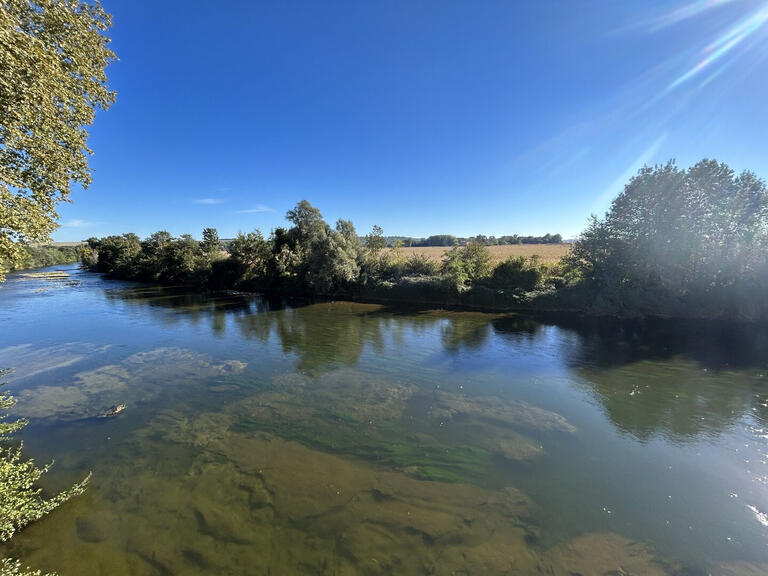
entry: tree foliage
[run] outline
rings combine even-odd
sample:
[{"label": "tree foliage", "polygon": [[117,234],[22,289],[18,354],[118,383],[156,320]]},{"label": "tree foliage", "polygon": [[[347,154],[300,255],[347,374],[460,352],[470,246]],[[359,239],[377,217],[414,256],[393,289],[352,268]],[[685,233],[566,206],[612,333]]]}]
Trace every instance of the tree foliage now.
[{"label": "tree foliage", "polygon": [[712,160],[703,160],[687,170],[677,168],[674,163],[641,169],[615,200],[603,220],[594,217],[575,245],[569,259],[604,305],[645,312],[667,312],[664,307],[701,307],[717,313],[737,313],[745,305],[766,306],[764,295],[757,288],[764,285],[768,277],[768,192],[764,183],[751,172],[736,173],[726,165]]},{"label": "tree foliage", "polygon": [[[285,215],[291,227],[274,229],[268,239],[258,230],[239,234],[227,245],[228,257],[212,258],[211,253],[220,244],[215,229],[204,229],[202,242],[196,243],[189,235],[176,238],[162,230],[141,241],[133,233],[88,240],[83,260],[90,268],[118,277],[165,282],[177,282],[202,285],[215,289],[239,289],[277,291],[283,293],[331,296],[356,293],[384,284],[407,283],[411,286],[429,284],[436,294],[457,295],[476,285],[489,283],[494,268],[489,251],[484,243],[474,242],[449,250],[442,264],[418,254],[403,257],[399,240],[388,250],[383,230],[377,226],[362,241],[351,221],[339,219],[333,227],[325,221],[320,211],[304,199]],[[505,280],[521,283],[502,286],[514,291],[530,286],[524,279],[525,274],[497,276],[496,285]],[[542,274],[535,265],[537,278]]]},{"label": "tree foliage", "polygon": [[[50,498],[45,498],[37,484],[42,475],[49,471],[50,465],[38,467],[33,460],[24,459],[22,455],[22,445],[9,445],[10,437],[28,423],[24,420],[7,421],[6,411],[14,406],[16,400],[6,392],[0,392],[0,541],[6,541],[29,524],[39,519],[72,497],[80,494],[85,490],[90,478],[90,474],[84,479],[67,490]],[[19,563],[6,559],[0,562],[0,574],[35,574],[22,571]],[[0,379],[6,371],[0,370]]]},{"label": "tree foliage", "polygon": [[483,244],[473,242],[464,247],[455,246],[444,256],[442,269],[448,281],[459,289],[478,282],[488,277],[492,271],[491,257],[487,247]]},{"label": "tree foliage", "polygon": [[[327,296],[392,294],[392,287],[404,287],[402,294],[419,299],[453,303],[464,301],[492,306],[528,305],[543,295],[545,307],[588,309],[604,313],[687,315],[702,317],[724,316],[754,319],[768,317],[768,293],[762,288],[768,284],[768,194],[765,183],[748,171],[738,175],[725,165],[707,159],[684,171],[671,164],[642,169],[629,183],[603,219],[593,218],[562,264],[543,264],[534,258],[515,258],[493,265],[486,240],[448,249],[440,266],[417,255],[404,259],[397,241],[389,250],[382,247],[383,231],[376,227],[362,242],[351,221],[339,220],[332,228],[310,202],[302,201],[285,215],[292,226],[275,229],[267,239],[258,231],[240,235],[229,245],[230,258],[212,264],[190,238],[173,239],[168,233],[158,233],[141,243],[132,235],[105,238],[97,248],[97,268],[118,275],[124,270],[139,269],[132,277],[170,281],[190,281],[220,288],[240,288]],[[180,250],[184,257],[162,255]]]},{"label": "tree foliage", "polygon": [[57,265],[74,263],[80,261],[83,257],[83,251],[84,247],[78,246],[25,246],[20,257],[14,266],[11,267],[11,271],[47,267]]},{"label": "tree foliage", "polygon": [[378,257],[381,251],[386,248],[387,244],[386,238],[384,237],[382,228],[377,225],[374,225],[370,233],[365,236],[364,243],[366,249],[373,258]]},{"label": "tree foliage", "polygon": [[267,275],[269,262],[272,255],[272,250],[269,242],[265,240],[261,232],[259,230],[245,234],[239,233],[236,238],[232,240],[229,247],[230,257],[239,268],[239,273],[242,280],[251,280],[255,278],[262,278]]},{"label": "tree foliage", "polygon": [[544,274],[535,259],[520,257],[511,257],[494,268],[491,276],[488,281],[489,285],[496,288],[501,288],[514,287],[523,290],[531,291],[539,287],[543,279]]},{"label": "tree foliage", "polygon": [[0,576],[55,576],[55,574],[48,573],[44,574],[39,570],[33,570],[29,568],[23,568],[20,561],[7,558],[3,559],[0,559]]},{"label": "tree foliage", "polygon": [[217,230],[214,228],[205,228],[202,233],[202,240],[200,244],[202,250],[210,257],[216,257],[222,251],[222,245]]},{"label": "tree foliage", "polygon": [[97,0],[5,0],[0,5],[0,272],[16,264],[22,256],[24,244],[46,241],[56,225],[55,205],[68,199],[71,183],[89,186],[90,174],[88,166],[87,129],[92,123],[97,109],[106,109],[113,103],[115,94],[108,88],[105,69],[116,56],[108,47],[109,40],[104,34],[112,23]]}]

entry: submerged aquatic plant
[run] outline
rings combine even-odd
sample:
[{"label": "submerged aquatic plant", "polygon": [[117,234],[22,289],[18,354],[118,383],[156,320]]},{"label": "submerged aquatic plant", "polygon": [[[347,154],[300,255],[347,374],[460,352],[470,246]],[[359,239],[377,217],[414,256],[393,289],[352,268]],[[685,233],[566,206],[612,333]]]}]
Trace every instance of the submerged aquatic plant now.
[{"label": "submerged aquatic plant", "polygon": [[[12,434],[25,426],[28,421],[20,419],[8,423],[5,411],[15,406],[15,398],[6,392],[1,392],[0,397],[0,446],[0,541],[5,541],[29,524],[41,518],[72,497],[81,494],[85,489],[90,479],[90,474],[67,490],[51,498],[45,498],[36,483],[50,469],[51,463],[39,468],[32,459],[23,459],[22,454],[23,444],[7,446]],[[19,562],[3,558],[0,562],[0,576],[41,574],[38,572],[22,572]],[[0,378],[8,371],[0,370]]]}]

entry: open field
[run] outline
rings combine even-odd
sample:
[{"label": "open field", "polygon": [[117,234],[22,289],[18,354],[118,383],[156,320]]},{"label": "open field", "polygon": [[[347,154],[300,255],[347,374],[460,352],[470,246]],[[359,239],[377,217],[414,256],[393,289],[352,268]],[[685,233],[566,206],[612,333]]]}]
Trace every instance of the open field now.
[{"label": "open field", "polygon": [[[521,244],[519,245],[512,245],[488,246],[493,262],[500,262],[507,259],[512,256],[523,256],[530,257],[534,255],[538,255],[542,262],[555,262],[567,254],[571,248],[571,244]],[[413,254],[420,254],[437,261],[441,260],[445,252],[451,248],[448,247],[401,247],[402,253],[406,258]]]}]

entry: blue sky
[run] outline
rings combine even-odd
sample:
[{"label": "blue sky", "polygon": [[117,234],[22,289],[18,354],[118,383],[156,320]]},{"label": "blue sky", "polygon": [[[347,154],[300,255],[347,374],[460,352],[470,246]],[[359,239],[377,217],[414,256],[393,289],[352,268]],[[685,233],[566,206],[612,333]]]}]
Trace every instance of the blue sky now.
[{"label": "blue sky", "polygon": [[113,46],[120,59],[108,69],[118,100],[111,110],[99,114],[91,133],[93,185],[72,194],[73,203],[60,207],[62,227],[53,235],[59,242],[130,231],[144,236],[159,229],[199,236],[203,226],[217,227],[222,238],[257,228],[265,232],[284,223],[284,212],[304,197],[321,209],[326,219],[351,218],[362,234],[378,223],[388,235],[555,233],[576,236],[591,213],[601,214],[639,166],[675,159],[682,167],[708,156],[768,178],[768,0],[652,0],[468,1],[331,1],[229,2],[102,0],[114,17]]}]

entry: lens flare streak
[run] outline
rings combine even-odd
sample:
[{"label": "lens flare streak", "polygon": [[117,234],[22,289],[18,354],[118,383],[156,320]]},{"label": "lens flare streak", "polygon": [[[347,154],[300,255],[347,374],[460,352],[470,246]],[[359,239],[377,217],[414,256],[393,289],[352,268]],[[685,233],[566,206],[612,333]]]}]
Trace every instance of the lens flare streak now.
[{"label": "lens flare streak", "polygon": [[692,18],[712,9],[731,3],[735,0],[698,0],[681,7],[673,11],[658,19],[652,29],[655,31],[673,26],[685,20]]},{"label": "lens flare streak", "polygon": [[735,48],[761,29],[768,21],[768,3],[750,16],[742,20],[705,48],[702,52],[703,58],[698,64],[672,82],[667,88],[668,92],[683,84],[720,60]]}]

